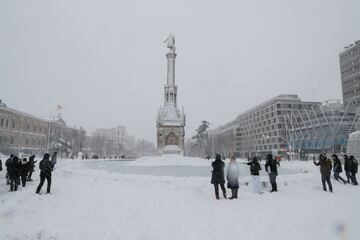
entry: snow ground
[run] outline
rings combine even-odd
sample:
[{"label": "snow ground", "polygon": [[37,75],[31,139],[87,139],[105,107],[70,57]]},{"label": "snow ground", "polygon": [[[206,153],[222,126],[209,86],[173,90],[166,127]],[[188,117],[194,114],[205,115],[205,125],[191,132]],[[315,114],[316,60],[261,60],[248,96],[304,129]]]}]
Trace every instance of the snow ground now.
[{"label": "snow ground", "polygon": [[[279,193],[269,193],[267,189],[260,195],[251,193],[250,186],[242,184],[239,190],[239,200],[214,200],[213,186],[209,183],[211,177],[185,177],[130,175],[89,168],[83,160],[63,160],[58,162],[53,178],[52,194],[34,195],[39,171],[35,172],[35,181],[14,193],[8,193],[5,184],[4,171],[0,172],[0,240],[30,239],[72,240],[83,239],[89,240],[126,239],[143,240],[212,239],[216,240],[225,239],[359,239],[360,207],[360,187],[339,184],[333,181],[334,193],[322,192],[319,169],[310,162],[282,162],[282,167],[298,171],[298,174],[279,175],[278,179]],[[157,159],[162,162],[168,158],[171,164],[191,164],[191,159],[174,158],[170,156]],[[196,158],[194,165],[209,161]],[[249,176],[241,176],[240,182],[244,183]],[[151,164],[158,164],[154,158],[150,158]],[[140,159],[139,164],[145,164],[146,159]],[[262,181],[268,181],[267,177],[263,176]]]}]

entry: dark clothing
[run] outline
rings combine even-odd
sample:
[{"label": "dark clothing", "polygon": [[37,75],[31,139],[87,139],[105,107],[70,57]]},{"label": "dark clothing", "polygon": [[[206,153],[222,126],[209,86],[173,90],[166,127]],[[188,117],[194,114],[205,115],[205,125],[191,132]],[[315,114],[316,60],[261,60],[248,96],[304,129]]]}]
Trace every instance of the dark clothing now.
[{"label": "dark clothing", "polygon": [[322,157],[319,162],[315,162],[314,160],[314,164],[317,166],[320,166],[321,178],[324,192],[325,191],[327,191],[326,187],[326,183],[327,183],[331,192],[333,191],[332,186],[330,179],[332,166],[331,161],[325,157]]},{"label": "dark clothing", "polygon": [[342,172],[342,167],[341,162],[336,156],[334,159],[334,165],[333,170],[334,172],[338,172],[338,173]]},{"label": "dark clothing", "polygon": [[215,192],[216,199],[219,199],[219,185],[220,185],[221,188],[223,193],[224,198],[227,198],[226,194],[226,190],[224,184],[218,184],[214,184]]},{"label": "dark clothing", "polygon": [[271,192],[277,192],[277,185],[276,180],[277,174],[273,173],[269,173],[269,179],[272,186],[272,188]]},{"label": "dark clothing", "polygon": [[21,165],[20,174],[22,186],[25,187],[26,185],[26,181],[29,170],[29,162],[25,162],[27,163],[22,163]]},{"label": "dark clothing", "polygon": [[51,176],[51,173],[53,170],[54,165],[47,159],[42,159],[39,164],[39,167],[41,171],[42,172],[46,175]]},{"label": "dark clothing", "polygon": [[350,171],[352,183],[354,185],[358,185],[357,178],[356,180],[356,175],[358,171],[358,164],[357,160],[353,158],[351,162],[351,166]]},{"label": "dark clothing", "polygon": [[0,171],[2,171],[3,170],[2,165],[2,161],[0,159]]},{"label": "dark clothing", "polygon": [[325,175],[327,176],[322,175],[321,177],[323,189],[325,191],[327,191],[326,184],[327,182],[330,192],[333,192],[332,185],[330,179],[330,175]]},{"label": "dark clothing", "polygon": [[252,162],[248,162],[247,165],[250,165],[250,171],[251,175],[253,175],[258,176],[259,174],[259,170],[260,172],[261,168],[260,164],[256,161],[250,161]]},{"label": "dark clothing", "polygon": [[45,154],[43,159],[40,161],[39,165],[40,171],[40,183],[37,188],[36,193],[40,193],[40,191],[44,183],[45,179],[47,180],[47,193],[50,193],[51,183],[51,173],[53,170],[54,165],[49,160],[49,155],[47,154]]},{"label": "dark clothing", "polygon": [[29,160],[29,167],[27,179],[28,181],[32,181],[31,176],[32,178],[32,174],[35,170],[34,171],[35,167],[35,163],[38,161],[34,161],[35,156],[34,155],[30,157]]},{"label": "dark clothing", "polygon": [[40,193],[40,191],[45,181],[46,178],[47,181],[47,193],[50,193],[51,187],[51,175],[47,175],[43,172],[41,172],[40,175],[40,183],[37,188],[36,193]]},{"label": "dark clothing", "polygon": [[211,183],[214,184],[224,184],[225,182],[224,173],[224,169],[225,165],[223,161],[220,159],[216,159],[216,160],[212,162],[212,169],[213,167],[212,174]]},{"label": "dark clothing", "polygon": [[320,166],[320,169],[321,175],[326,176],[330,176],[331,174],[332,165],[330,160],[328,159],[322,159],[318,162],[313,161],[316,166]]},{"label": "dark clothing", "polygon": [[334,177],[336,181],[340,182],[340,179],[345,185],[347,182],[347,181],[341,177],[339,172],[334,172]]},{"label": "dark clothing", "polygon": [[6,162],[7,172],[8,170],[8,176],[10,180],[10,191],[17,191],[18,185],[20,185],[20,178],[21,164],[16,156],[12,158],[9,158]]},{"label": "dark clothing", "polygon": [[277,169],[277,165],[281,166],[280,165],[279,162],[273,159],[269,160],[268,159],[265,165],[265,169],[267,173],[268,172],[268,168],[270,168],[270,172],[276,174],[277,176],[278,172]]},{"label": "dark clothing", "polygon": [[334,177],[336,181],[340,182],[340,179],[345,185],[346,183],[346,182],[340,175],[340,174],[342,171],[342,167],[340,159],[338,158],[336,154],[333,154],[334,166],[333,170],[334,172]]}]

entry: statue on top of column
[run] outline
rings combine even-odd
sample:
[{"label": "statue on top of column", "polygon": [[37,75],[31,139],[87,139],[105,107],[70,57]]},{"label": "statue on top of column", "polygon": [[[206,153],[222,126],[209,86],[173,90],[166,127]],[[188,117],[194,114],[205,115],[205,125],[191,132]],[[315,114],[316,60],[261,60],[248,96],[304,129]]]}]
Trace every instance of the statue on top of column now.
[{"label": "statue on top of column", "polygon": [[175,47],[175,35],[174,37],[171,33],[166,40],[165,39],[164,43],[167,42],[167,47],[173,52],[175,52],[176,48]]}]

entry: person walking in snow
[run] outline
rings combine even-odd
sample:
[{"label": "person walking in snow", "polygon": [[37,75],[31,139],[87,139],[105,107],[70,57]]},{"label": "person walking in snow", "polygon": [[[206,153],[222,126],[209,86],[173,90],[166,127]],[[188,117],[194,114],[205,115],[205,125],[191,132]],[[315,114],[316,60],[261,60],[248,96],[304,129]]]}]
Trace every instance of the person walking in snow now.
[{"label": "person walking in snow", "polygon": [[221,188],[222,189],[223,195],[226,200],[227,196],[226,191],[224,184],[225,184],[224,172],[224,169],[225,165],[221,158],[221,156],[220,154],[216,154],[215,161],[213,161],[211,165],[213,169],[212,171],[212,175],[211,182],[214,186],[216,199],[219,199],[219,184]]},{"label": "person walking in snow", "polygon": [[333,192],[332,185],[330,179],[332,167],[331,161],[325,155],[321,154],[320,154],[319,158],[319,162],[313,161],[316,166],[320,166],[320,170],[322,183],[323,189],[325,191],[327,191],[326,184],[327,182],[330,192]]},{"label": "person walking in snow", "polygon": [[45,178],[47,181],[47,193],[50,193],[51,185],[51,173],[53,170],[54,165],[53,164],[49,159],[50,159],[50,154],[46,153],[45,153],[42,160],[41,160],[39,164],[40,172],[40,182],[35,193],[40,194],[41,189],[45,181]]},{"label": "person walking in snow", "polygon": [[351,167],[351,163],[349,158],[348,155],[344,155],[344,169],[347,179],[347,183],[350,183],[351,181],[351,175],[350,171]]},{"label": "person walking in snow", "polygon": [[350,169],[350,172],[353,186],[354,185],[358,185],[357,178],[356,180],[356,175],[358,171],[358,163],[356,159],[355,159],[353,155],[352,155],[349,157],[351,165]]},{"label": "person walking in snow", "polygon": [[336,181],[340,182],[340,179],[345,185],[346,183],[345,179],[343,179],[340,175],[340,174],[342,171],[342,167],[341,162],[337,155],[334,153],[332,156],[334,164],[333,163],[334,168],[333,166],[334,177]]},{"label": "person walking in snow", "polygon": [[22,187],[25,187],[26,185],[27,176],[29,171],[29,161],[28,163],[27,158],[24,158],[21,162],[20,175],[21,179]]},{"label": "person walking in snow", "polygon": [[[276,178],[278,174],[277,167],[277,165],[281,166],[280,165],[278,161],[274,159],[273,158],[272,154],[268,154],[267,156],[267,160],[265,165],[265,169],[268,174],[269,174],[269,178],[272,188],[270,192],[277,192],[277,187]],[[270,172],[269,173],[268,168],[270,168]]]},{"label": "person walking in snow", "polygon": [[3,169],[2,166],[2,162],[0,158],[0,171],[4,170]]},{"label": "person walking in snow", "polygon": [[7,168],[6,177],[5,175],[6,179],[6,185],[10,185],[10,180],[9,169],[8,164],[9,166],[10,162],[14,156],[12,153],[9,158],[5,161],[5,167]]},{"label": "person walking in snow", "polygon": [[28,172],[27,181],[33,181],[31,177],[32,177],[32,174],[35,170],[35,163],[38,161],[34,161],[35,157],[35,155],[31,155],[33,156],[30,156],[29,161],[29,168]]},{"label": "person walking in snow", "polygon": [[10,181],[10,191],[17,191],[18,187],[19,184],[20,186],[20,172],[21,164],[17,156],[13,156],[9,161],[7,161],[6,166],[7,168]]},{"label": "person walking in snow", "polygon": [[239,180],[238,182],[239,172],[239,168],[234,155],[232,154],[231,154],[230,158],[230,162],[227,171],[226,180],[227,178],[227,186],[230,190],[231,188],[232,196],[228,199],[231,199],[238,198]]},{"label": "person walking in snow", "polygon": [[248,162],[247,165],[250,165],[250,172],[252,177],[253,191],[255,193],[261,194],[260,177],[259,171],[261,170],[261,167],[256,156],[254,156],[252,160],[253,161]]}]

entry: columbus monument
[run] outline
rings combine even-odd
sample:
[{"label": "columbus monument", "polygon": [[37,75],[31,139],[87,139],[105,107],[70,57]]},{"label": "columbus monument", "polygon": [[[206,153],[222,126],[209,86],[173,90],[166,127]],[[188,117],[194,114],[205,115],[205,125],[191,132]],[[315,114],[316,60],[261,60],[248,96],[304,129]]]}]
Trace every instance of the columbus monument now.
[{"label": "columbus monument", "polygon": [[164,106],[160,107],[157,117],[157,153],[161,155],[162,154],[183,154],[185,131],[185,117],[184,110],[180,111],[177,105],[178,96],[177,91],[178,87],[175,83],[175,60],[177,55],[175,45],[175,37],[170,34],[168,38],[164,41],[167,43],[168,52],[166,53],[167,63],[167,81],[164,87]]}]

